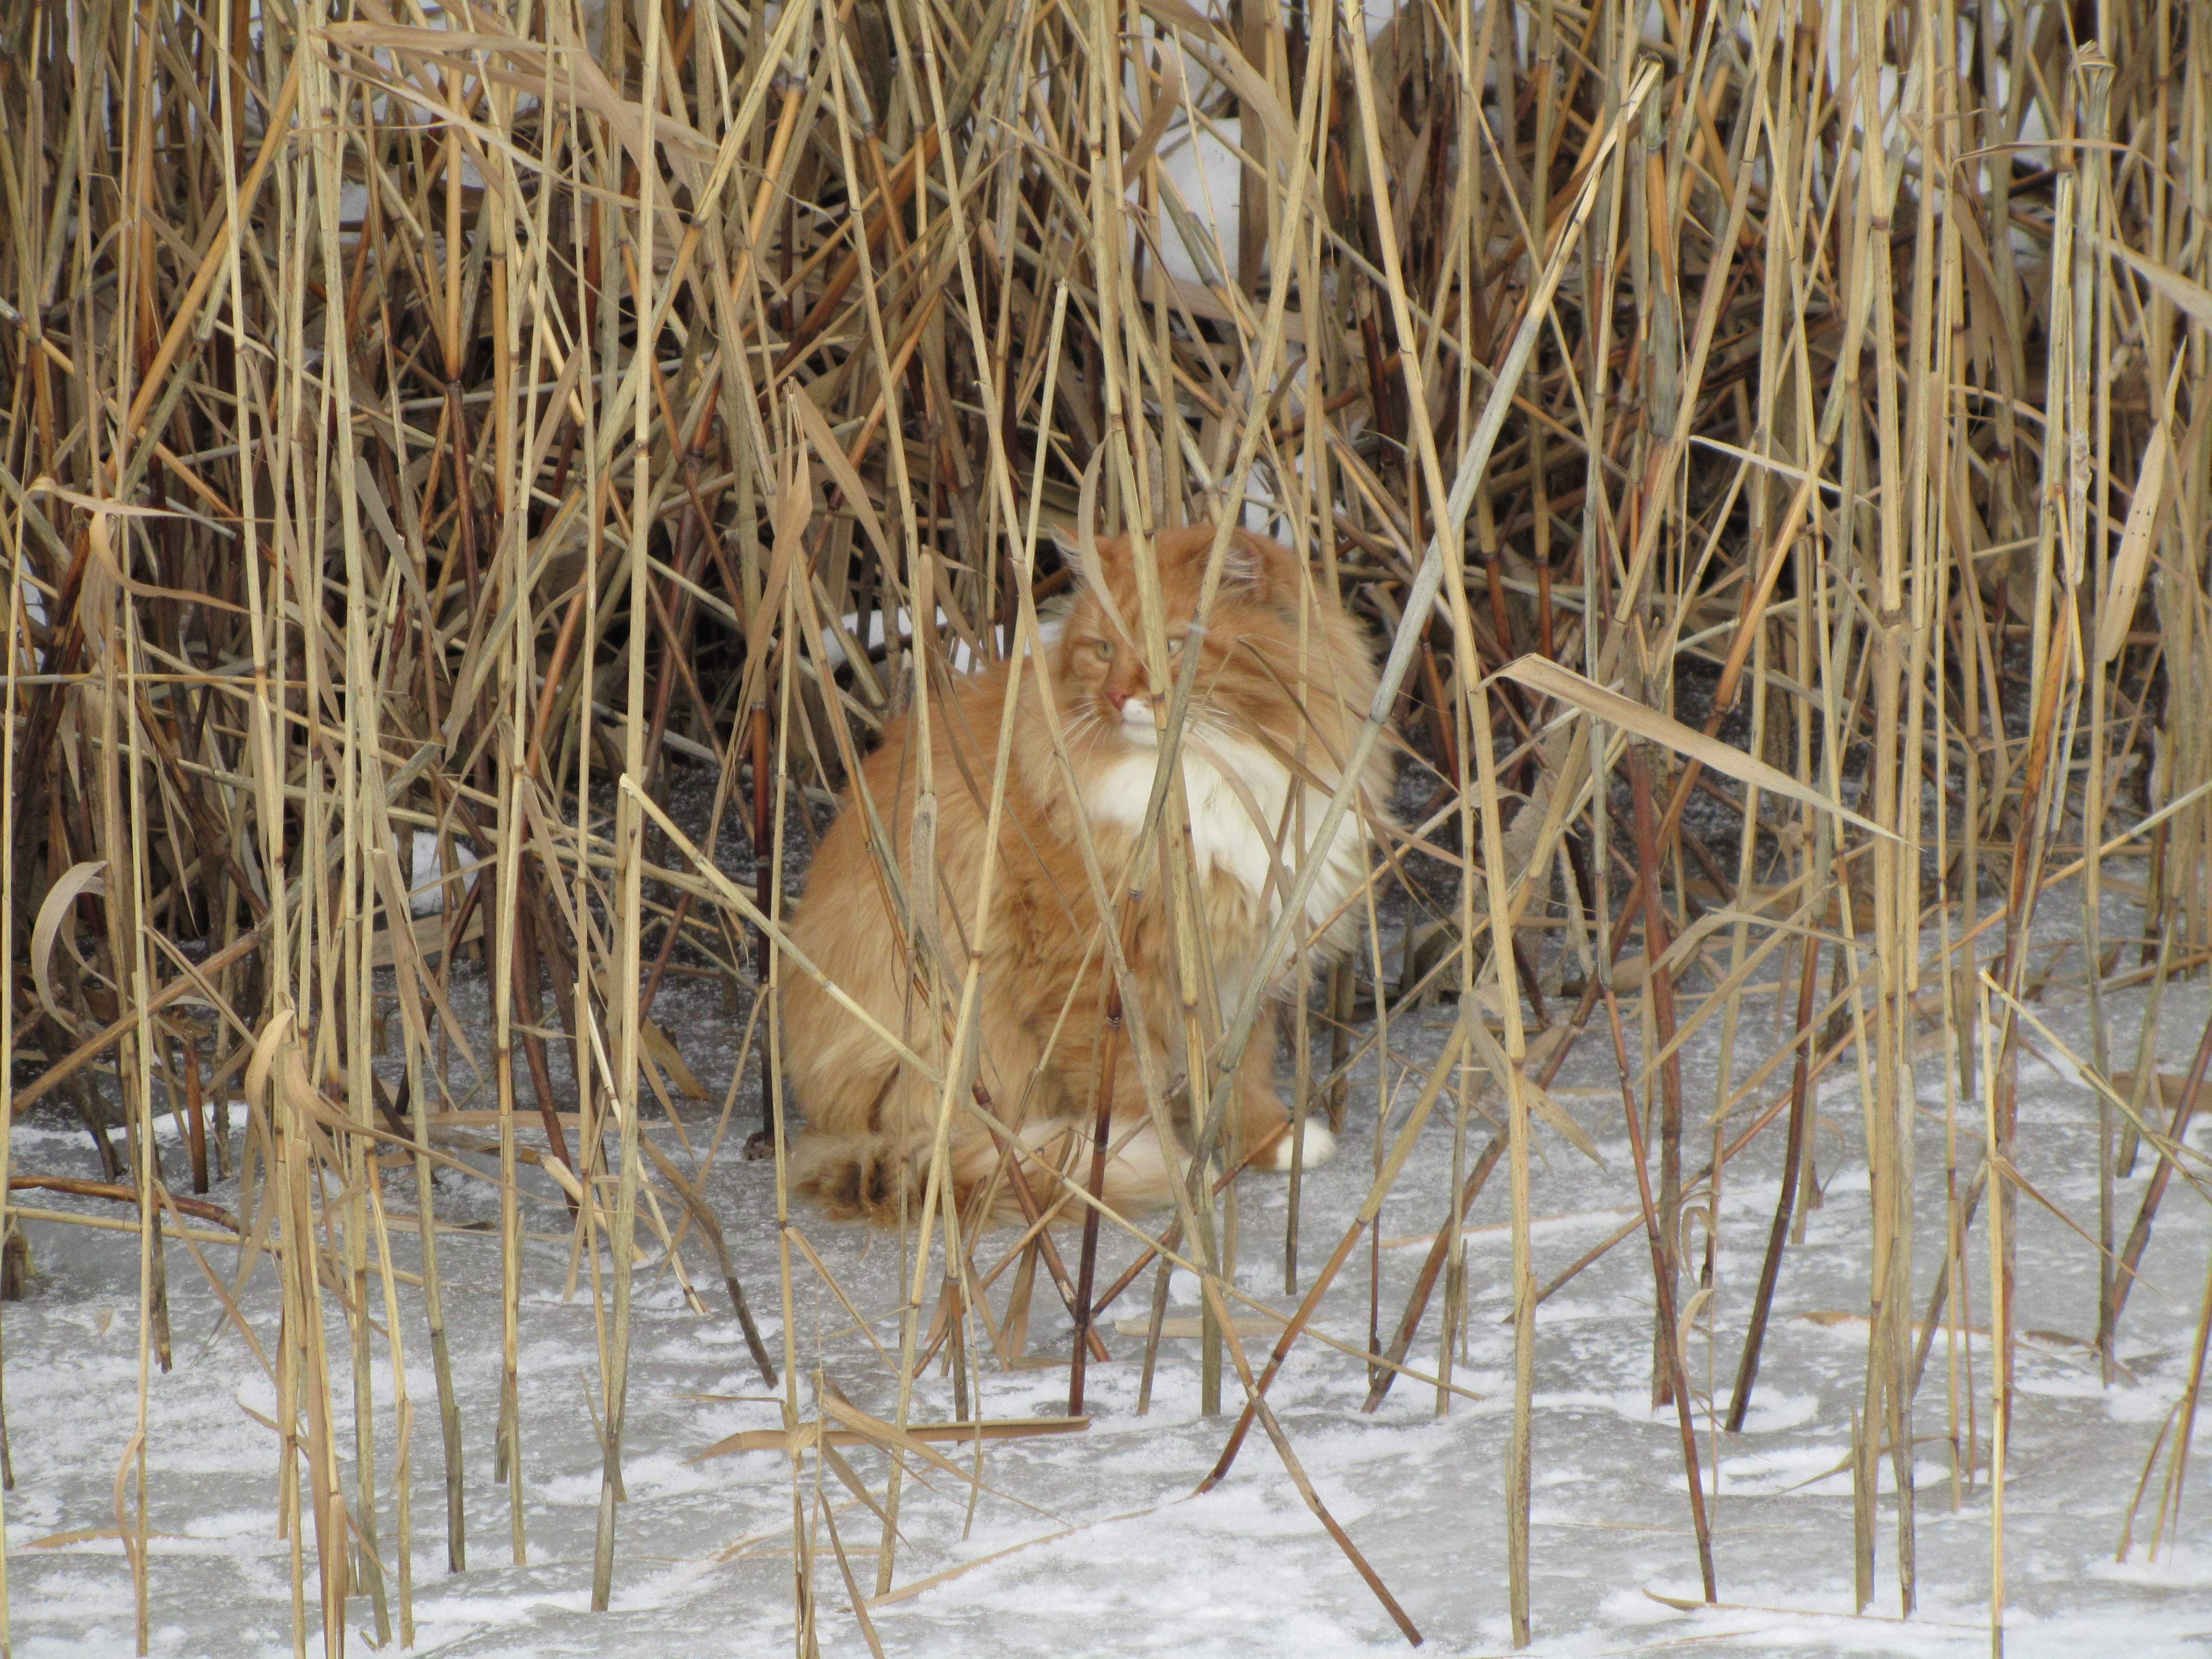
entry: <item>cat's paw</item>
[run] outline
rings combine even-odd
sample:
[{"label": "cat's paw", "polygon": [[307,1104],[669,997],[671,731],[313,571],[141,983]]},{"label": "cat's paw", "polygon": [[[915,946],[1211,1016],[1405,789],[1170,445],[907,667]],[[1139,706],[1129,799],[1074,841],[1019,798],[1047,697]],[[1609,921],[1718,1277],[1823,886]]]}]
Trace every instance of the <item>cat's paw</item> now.
[{"label": "cat's paw", "polygon": [[[1303,1126],[1303,1168],[1313,1170],[1334,1159],[1337,1139],[1324,1123],[1310,1119]],[[1263,1154],[1264,1166],[1277,1173],[1288,1173],[1292,1166],[1293,1133],[1287,1128]]]}]

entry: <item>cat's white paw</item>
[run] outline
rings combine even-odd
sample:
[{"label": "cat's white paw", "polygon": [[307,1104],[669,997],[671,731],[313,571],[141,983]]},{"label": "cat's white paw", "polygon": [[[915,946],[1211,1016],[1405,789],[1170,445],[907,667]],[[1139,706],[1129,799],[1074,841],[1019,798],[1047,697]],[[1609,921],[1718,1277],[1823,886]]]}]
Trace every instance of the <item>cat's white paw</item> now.
[{"label": "cat's white paw", "polygon": [[[1336,1146],[1336,1137],[1322,1122],[1310,1119],[1303,1127],[1303,1167],[1307,1170],[1315,1169],[1333,1160]],[[1285,1133],[1269,1151],[1268,1167],[1277,1173],[1288,1173],[1292,1164],[1293,1138],[1291,1133]]]}]

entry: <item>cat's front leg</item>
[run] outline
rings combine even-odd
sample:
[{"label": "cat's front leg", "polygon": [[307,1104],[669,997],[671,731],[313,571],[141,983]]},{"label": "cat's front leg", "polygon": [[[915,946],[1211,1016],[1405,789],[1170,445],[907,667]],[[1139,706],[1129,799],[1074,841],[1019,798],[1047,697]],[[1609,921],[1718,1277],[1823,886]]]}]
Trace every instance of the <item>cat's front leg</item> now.
[{"label": "cat's front leg", "polygon": [[[1275,1025],[1272,1018],[1265,1018],[1247,1045],[1236,1079],[1237,1098],[1243,1147],[1249,1156],[1251,1167],[1285,1174],[1292,1168],[1293,1146],[1290,1113],[1275,1088]],[[1320,1117],[1310,1111],[1302,1130],[1304,1168],[1313,1169],[1331,1160],[1335,1151],[1335,1138]]]}]

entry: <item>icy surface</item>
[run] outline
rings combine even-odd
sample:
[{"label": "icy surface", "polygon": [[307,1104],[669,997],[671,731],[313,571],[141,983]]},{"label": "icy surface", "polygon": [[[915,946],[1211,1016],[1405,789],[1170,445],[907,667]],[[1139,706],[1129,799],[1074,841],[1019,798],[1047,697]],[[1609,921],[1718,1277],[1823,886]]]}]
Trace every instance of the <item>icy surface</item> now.
[{"label": "icy surface", "polygon": [[[1535,1328],[1532,1601],[1539,1654],[1980,1654],[1990,1647],[1989,1347],[1957,1351],[1958,1396],[1979,1438],[1972,1483],[1952,1486],[1949,1344],[1938,1338],[1916,1409],[1918,1610],[1899,1623],[1895,1485],[1882,1459],[1870,1615],[1852,1617],[1850,1431],[1864,1396],[1869,1216],[1856,1070],[1838,1066],[1823,1079],[1817,1156],[1826,1199],[1785,1260],[1747,1431],[1715,1438],[1701,1401],[1698,1442],[1715,1511],[1721,1607],[1685,1613],[1699,1592],[1674,1413],[1650,1406],[1651,1279],[1640,1229],[1543,1305]],[[793,1465],[775,1450],[691,1460],[722,1436],[781,1422],[695,1235],[684,1249],[704,1317],[656,1264],[640,1271],[613,1610],[587,1610],[601,1462],[592,1414],[599,1360],[587,1263],[571,1301],[565,1211],[532,1170],[520,1355],[526,1564],[513,1564],[506,1490],[491,1467],[500,1349],[496,1239],[460,1231],[441,1239],[453,1358],[465,1413],[470,1570],[447,1575],[434,1386],[418,1292],[401,1289],[412,1434],[417,1649],[447,1655],[772,1656],[793,1652]],[[894,1589],[951,1575],[869,1613],[887,1655],[1352,1655],[1404,1650],[1392,1621],[1310,1512],[1264,1433],[1254,1431],[1225,1483],[1194,1498],[1231,1421],[1200,1416],[1196,1341],[1165,1339],[1148,1416],[1135,1411],[1143,1340],[1115,1330],[1148,1310],[1151,1273],[1105,1316],[1111,1361],[1091,1367],[1087,1432],[988,1445],[982,1494],[925,1465],[902,1484]],[[2174,1182],[2121,1328],[2125,1376],[2106,1388],[2081,1342],[2095,1328],[2096,1258],[2066,1224],[2024,1196],[2019,1212],[2021,1370],[2005,1516],[2008,1655],[2200,1655],[2212,1639],[2212,1560],[2201,1480],[2155,1561],[2145,1548],[2166,1464],[2160,1454],[2126,1561],[2114,1560],[2137,1481],[2188,1376],[2211,1237],[2202,1199]],[[1504,1480],[1511,1385],[1504,1170],[1470,1215],[1471,1318],[1448,1415],[1432,1387],[1403,1377],[1372,1417],[1360,1359],[1306,1340],[1269,1396],[1312,1487],[1440,1654],[1507,1649]],[[117,1535],[117,1469],[135,1427],[138,1343],[136,1236],[33,1222],[30,1299],[4,1310],[6,1411],[16,1486],[5,1499],[14,1651],[32,1659],[131,1652],[131,1577]],[[151,1378],[148,1447],[153,1651],[259,1656],[291,1651],[290,1544],[277,1533],[276,1395],[185,1249],[168,1255],[177,1365]],[[1553,1091],[1607,1160],[1601,1171],[1547,1130],[1532,1174],[1535,1275],[1541,1285],[1637,1213],[1620,1095],[1601,1024],[1585,1038]],[[1696,1386],[1729,1389],[1779,1180],[1780,1123],[1728,1167],[1719,1205],[1715,1340],[1690,1342]],[[2094,1237],[2097,1200],[2095,1103],[2039,1036],[2021,1066],[2022,1173]],[[704,1182],[773,1353],[785,1353],[772,1165],[738,1158],[758,1110],[755,1067]],[[827,1507],[863,1593],[874,1591],[881,1524],[811,1458],[803,1473],[823,1650],[866,1652],[822,1516]],[[804,1259],[793,1260],[799,1412],[813,1416],[818,1370],[865,1409],[891,1414],[890,1376]],[[1381,1216],[1381,1322],[1393,1326],[1444,1206],[1453,1129],[1440,1112]],[[1364,1194],[1376,1139],[1377,1079],[1371,1059],[1357,1075],[1337,1161],[1305,1179],[1300,1290],[1331,1255]],[[742,1029],[704,981],[671,977],[655,1012],[714,1099],[681,1103],[690,1146],[710,1145]],[[897,1350],[902,1241],[800,1213],[799,1224],[889,1349]],[[1024,1370],[981,1369],[986,1416],[1064,1413],[1068,1321],[1040,1273]],[[1921,1054],[1914,1281],[1921,1310],[1940,1264],[1946,1133],[1942,1057],[1931,1042]],[[1283,1308],[1284,1179],[1252,1175],[1239,1188],[1243,1288]],[[1448,1003],[1392,1023],[1392,1133],[1453,1014]],[[95,1174],[82,1131],[43,1114],[16,1127],[15,1170]],[[1717,1021],[1686,1048],[1686,1169],[1705,1162],[1718,1060]],[[1359,1347],[1370,1326],[1369,1251],[1363,1240],[1320,1310],[1321,1332]],[[390,1359],[374,1343],[378,1547],[394,1560]],[[2208,1015],[2203,983],[2168,989],[2158,1039],[2164,1070],[2182,1071]],[[2055,988],[2035,1007],[2062,1042],[2087,1054],[2087,1003]],[[441,1215],[464,1223],[496,1215],[487,1183],[441,1177]],[[2144,993],[2106,998],[2114,1066],[2132,1060]],[[264,1261],[243,1299],[264,1352],[278,1342],[272,1278]],[[1967,1320],[1985,1331],[1990,1288],[1984,1224],[1972,1232]],[[953,1417],[952,1382],[933,1367],[913,1401],[917,1423]],[[1745,1054],[1773,1043],[1771,993],[1746,1003]],[[1959,1109],[1960,1185],[1978,1153],[1979,1101]],[[2154,1165],[2147,1153],[2118,1189],[2124,1234]],[[353,1651],[368,1651],[375,1615],[365,1595],[349,1604]],[[1433,1371],[1438,1345],[1433,1304],[1408,1363]],[[884,1455],[860,1447],[844,1455],[880,1498]],[[459,1017],[482,1017],[483,986],[458,973]],[[343,1366],[333,1381],[349,1454],[354,1408]],[[664,1119],[647,1127],[682,1168],[692,1158]],[[1168,1312],[1188,1322],[1196,1285],[1177,1274]],[[1127,1238],[1109,1237],[1103,1284],[1131,1258]],[[412,1177],[393,1174],[387,1202],[413,1210]],[[163,1143],[170,1181],[188,1189],[175,1137]],[[397,1236],[396,1265],[417,1265],[412,1236]]]}]

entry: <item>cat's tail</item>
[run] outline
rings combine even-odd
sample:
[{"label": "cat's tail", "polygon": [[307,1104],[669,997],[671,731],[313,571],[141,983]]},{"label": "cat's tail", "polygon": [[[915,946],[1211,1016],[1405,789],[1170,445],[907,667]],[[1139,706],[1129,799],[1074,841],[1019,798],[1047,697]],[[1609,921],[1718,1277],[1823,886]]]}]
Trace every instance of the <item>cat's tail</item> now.
[{"label": "cat's tail", "polygon": [[[863,1218],[888,1226],[915,1219],[925,1200],[932,1147],[928,1139],[909,1140],[881,1133],[841,1136],[807,1128],[796,1138],[790,1154],[793,1187],[835,1218]],[[1180,1152],[1164,1148],[1152,1125],[1115,1123],[1101,1201],[1122,1213],[1137,1213],[1170,1203],[1182,1164]],[[1085,1205],[1050,1171],[1061,1169],[1076,1185],[1087,1184],[1091,1157],[1091,1127],[1070,1120],[1050,1120],[1026,1126],[1018,1133],[1026,1153],[1016,1160],[1034,1203],[1047,1209],[1060,1200],[1060,1218],[1079,1220]],[[981,1196],[988,1199],[994,1222],[1023,1220],[1022,1203],[996,1144],[985,1133],[955,1134],[948,1149],[955,1203],[964,1216]]]}]

